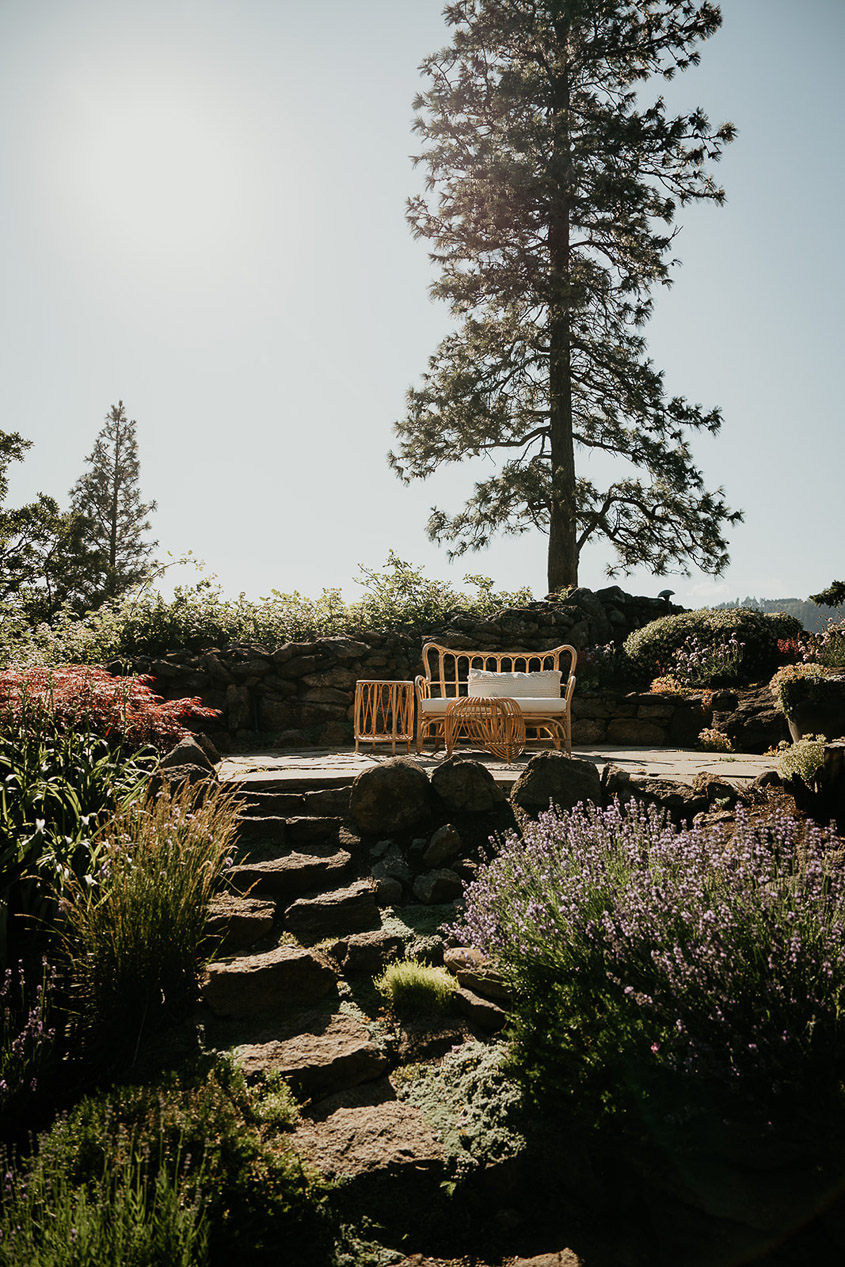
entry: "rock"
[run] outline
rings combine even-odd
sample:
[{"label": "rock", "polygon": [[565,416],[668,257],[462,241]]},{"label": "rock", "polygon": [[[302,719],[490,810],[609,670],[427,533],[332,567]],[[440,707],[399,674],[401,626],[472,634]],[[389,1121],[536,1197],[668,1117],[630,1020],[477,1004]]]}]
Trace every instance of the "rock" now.
[{"label": "rock", "polygon": [[286,829],[286,838],[291,844],[302,845],[324,841],[332,837],[336,838],[342,823],[340,818],[301,816],[288,819]]},{"label": "rock", "polygon": [[450,971],[456,974],[459,969],[481,969],[489,962],[486,956],[480,951],[471,947],[451,947],[444,951],[443,960],[444,966]]},{"label": "rock", "polygon": [[152,786],[156,789],[161,786],[168,785],[175,787],[186,782],[191,785],[214,780],[215,776],[213,769],[208,769],[195,764],[177,765],[161,768],[152,781]]},{"label": "rock", "polygon": [[436,905],[450,902],[461,895],[463,888],[462,882],[455,872],[449,869],[438,869],[418,876],[413,885],[413,892],[419,901],[427,905]]},{"label": "rock", "polygon": [[395,843],[391,843],[380,860],[372,866],[372,876],[379,881],[387,878],[397,880],[403,885],[411,886],[412,880],[412,872],[401,849]]},{"label": "rock", "polygon": [[632,797],[631,777],[630,773],[608,762],[601,773],[602,803],[607,806],[617,797],[624,806]]},{"label": "rock", "polygon": [[397,1101],[389,1083],[386,1079],[359,1089],[357,1095],[343,1097],[353,1103],[336,1103],[338,1096],[305,1110],[292,1138],[296,1150],[330,1179],[345,1179],[348,1184],[363,1176],[397,1178],[402,1171],[407,1175],[412,1193],[425,1174],[433,1172],[439,1183],[444,1159],[443,1148],[418,1109],[405,1102]]},{"label": "rock", "polygon": [[691,823],[695,815],[707,809],[708,805],[706,797],[697,793],[688,785],[666,779],[649,779],[631,779],[629,786],[631,795],[637,800],[649,804],[654,804],[665,810],[676,825],[685,822]]},{"label": "rock", "polygon": [[268,1012],[276,1013],[310,1004],[322,997],[336,984],[336,974],[325,957],[299,947],[281,946],[263,954],[213,961],[206,969],[201,990],[204,1001],[216,1015],[240,1018]]},{"label": "rock", "polygon": [[457,829],[451,824],[445,824],[433,834],[429,843],[422,856],[422,863],[429,868],[437,868],[457,857],[462,852],[462,841]]},{"label": "rock", "polygon": [[470,968],[462,967],[457,970],[456,975],[460,985],[485,999],[491,1000],[499,1004],[509,1004],[513,1001],[511,994],[504,981],[499,974],[489,967],[481,968]]},{"label": "rock", "polygon": [[209,904],[207,931],[210,937],[216,941],[218,950],[233,951],[249,947],[272,930],[276,912],[275,902],[240,896],[232,893],[223,893],[213,898]]},{"label": "rock", "polygon": [[505,794],[495,781],[490,771],[480,762],[454,757],[441,763],[432,773],[431,786],[449,811],[460,813],[486,813],[505,800]]},{"label": "rock", "polygon": [[374,976],[389,962],[399,957],[403,947],[403,938],[384,929],[380,929],[361,933],[353,934],[336,942],[329,952],[345,973],[350,976]]},{"label": "rock", "polygon": [[201,731],[193,732],[193,738],[200,747],[212,765],[216,766],[221,760],[220,754],[216,746],[207,734]]},{"label": "rock", "polygon": [[531,815],[546,809],[552,804],[562,809],[569,809],[583,801],[601,802],[601,783],[597,767],[588,761],[567,757],[559,752],[548,752],[533,756],[511,791],[511,802]]},{"label": "rock", "polygon": [[401,881],[388,876],[375,879],[375,899],[378,907],[394,907],[402,903],[405,891]]},{"label": "rock", "polygon": [[284,817],[273,815],[246,814],[240,816],[238,821],[237,836],[238,843],[242,845],[249,843],[266,842],[281,846],[285,842],[286,822]]},{"label": "rock", "polygon": [[455,1003],[460,1012],[468,1018],[472,1023],[489,1032],[497,1032],[503,1028],[507,1021],[507,1015],[503,1009],[493,1002],[479,996],[466,988],[460,988],[455,991],[454,997]]},{"label": "rock", "polygon": [[700,796],[704,796],[710,805],[718,805],[724,808],[731,808],[736,804],[739,794],[737,788],[712,773],[704,771],[694,776],[692,785],[693,791]]},{"label": "rock", "polygon": [[234,1058],[249,1078],[264,1072],[278,1074],[291,1082],[298,1093],[311,1098],[321,1097],[379,1078],[387,1071],[388,1061],[386,1056],[370,1039],[366,1029],[357,1019],[343,1013],[336,1013],[330,1016],[315,1013],[297,1017],[297,1026],[303,1032],[279,1039],[269,1038],[234,1047]]},{"label": "rock", "polygon": [[246,862],[234,868],[230,874],[230,883],[243,894],[271,897],[287,903],[315,889],[331,887],[341,881],[350,862],[350,854],[343,849],[324,853],[290,853],[281,857],[255,862]]},{"label": "rock", "polygon": [[365,834],[379,834],[410,829],[423,821],[429,816],[432,806],[432,792],[431,785],[423,768],[409,757],[396,757],[363,771],[355,778],[350,795],[350,814],[360,831]]},{"label": "rock", "polygon": [[286,909],[284,916],[284,927],[306,941],[318,941],[329,936],[364,930],[379,924],[378,910],[372,884],[366,880],[360,880],[345,888],[322,894],[316,897],[299,899]]},{"label": "rock", "polygon": [[662,746],[666,740],[666,731],[664,727],[652,721],[647,721],[636,718],[616,717],[609,722],[607,730],[607,742],[612,744],[636,746]]},{"label": "rock", "polygon": [[567,1248],[560,1251],[551,1253],[545,1253],[528,1258],[518,1258],[513,1261],[512,1267],[585,1267],[585,1261],[572,1250]]},{"label": "rock", "polygon": [[306,793],[304,797],[305,814],[315,816],[342,817],[349,812],[350,788],[348,787],[325,788]]}]

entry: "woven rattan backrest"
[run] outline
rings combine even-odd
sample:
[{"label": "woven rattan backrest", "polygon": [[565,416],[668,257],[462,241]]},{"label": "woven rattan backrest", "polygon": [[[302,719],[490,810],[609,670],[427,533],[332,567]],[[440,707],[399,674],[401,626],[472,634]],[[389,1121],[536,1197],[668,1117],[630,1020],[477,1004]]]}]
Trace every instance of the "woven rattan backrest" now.
[{"label": "woven rattan backrest", "polygon": [[[574,673],[577,657],[575,648],[567,644],[545,651],[513,651],[505,652],[458,650],[430,642],[425,644],[421,652],[425,674],[432,685],[432,694],[444,698],[454,698],[465,694],[469,668],[498,672],[530,672],[561,669],[564,683]],[[568,670],[560,664],[565,652],[569,655]]]}]

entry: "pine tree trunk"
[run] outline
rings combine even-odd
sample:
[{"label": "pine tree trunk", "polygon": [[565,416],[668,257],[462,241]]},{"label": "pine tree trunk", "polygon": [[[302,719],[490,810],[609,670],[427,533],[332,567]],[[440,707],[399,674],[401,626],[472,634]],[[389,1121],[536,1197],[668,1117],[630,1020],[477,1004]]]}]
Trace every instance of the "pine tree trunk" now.
[{"label": "pine tree trunk", "polygon": [[[549,593],[578,583],[578,562],[571,370],[570,306],[571,301],[570,258],[570,215],[571,169],[569,130],[569,75],[565,68],[554,86],[555,157],[559,170],[559,193],[551,210],[549,235],[550,289],[549,324],[549,389],[551,490],[549,516],[548,580]],[[568,22],[558,24],[557,37],[564,47],[568,35]]]}]

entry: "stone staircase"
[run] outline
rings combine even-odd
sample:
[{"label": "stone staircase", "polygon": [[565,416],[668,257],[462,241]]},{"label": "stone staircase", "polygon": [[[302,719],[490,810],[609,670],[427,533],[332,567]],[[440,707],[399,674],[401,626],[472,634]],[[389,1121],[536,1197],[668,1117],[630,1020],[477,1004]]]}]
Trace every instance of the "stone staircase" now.
[{"label": "stone staircase", "polygon": [[[238,856],[231,874],[232,891],[215,901],[210,925],[219,947],[204,976],[202,1010],[207,1042],[216,1049],[231,1051],[248,1076],[270,1071],[284,1076],[306,1101],[296,1139],[299,1150],[329,1177],[344,1180],[343,1190],[352,1210],[368,1209],[371,1218],[423,1234],[441,1200],[440,1186],[446,1176],[443,1146],[418,1109],[398,1098],[389,1075],[402,1063],[435,1057],[468,1038],[484,1038],[506,1021],[501,1000],[483,998],[484,979],[458,989],[455,1000],[465,1013],[401,1031],[385,1017],[371,979],[390,960],[412,952],[442,963],[443,942],[434,929],[455,914],[454,904],[414,902],[410,871],[400,855],[423,854],[431,841],[408,833],[385,840],[361,837],[348,813],[352,779],[330,774],[298,781],[267,773],[238,784],[242,805]],[[471,875],[472,861],[455,858],[453,865]]]}]

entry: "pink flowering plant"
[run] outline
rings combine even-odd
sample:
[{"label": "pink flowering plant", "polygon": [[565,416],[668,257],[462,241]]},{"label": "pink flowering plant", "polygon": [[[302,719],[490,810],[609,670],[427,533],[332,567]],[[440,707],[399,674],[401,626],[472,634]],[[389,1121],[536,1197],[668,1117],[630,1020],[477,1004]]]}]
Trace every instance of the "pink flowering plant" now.
[{"label": "pink flowering plant", "polygon": [[686,1137],[691,1127],[743,1118],[766,1133],[806,1112],[816,1121],[834,1120],[845,1066],[845,1033],[840,1019],[845,981],[845,877],[834,832],[776,815],[764,826],[738,811],[736,826],[676,828],[657,809],[616,803],[606,810],[583,805],[568,813],[549,811],[526,827],[522,839],[511,835],[465,890],[466,909],[456,935],[491,957],[513,988],[514,1062],[537,1101],[564,1104],[573,1115],[586,1115],[591,1125],[610,1121]]}]

